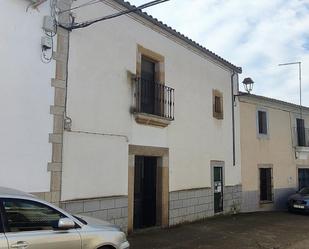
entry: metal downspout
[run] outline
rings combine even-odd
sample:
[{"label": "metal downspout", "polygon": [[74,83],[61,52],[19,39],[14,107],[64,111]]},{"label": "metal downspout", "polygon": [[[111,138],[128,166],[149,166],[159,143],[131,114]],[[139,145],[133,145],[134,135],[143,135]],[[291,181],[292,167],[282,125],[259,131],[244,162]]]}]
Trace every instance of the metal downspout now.
[{"label": "metal downspout", "polygon": [[234,94],[234,77],[236,74],[234,70],[233,73],[231,75],[231,88],[232,110],[232,125],[233,147],[233,166],[237,165],[236,164],[236,157],[235,140],[235,114],[234,105],[235,101]]}]

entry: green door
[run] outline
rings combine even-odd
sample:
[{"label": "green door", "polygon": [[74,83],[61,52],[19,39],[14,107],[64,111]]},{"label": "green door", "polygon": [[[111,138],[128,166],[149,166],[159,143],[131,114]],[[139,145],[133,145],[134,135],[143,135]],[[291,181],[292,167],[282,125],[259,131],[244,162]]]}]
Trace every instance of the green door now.
[{"label": "green door", "polygon": [[214,172],[213,170],[214,175],[213,180],[214,178],[214,212],[217,213],[223,212],[223,172],[222,167],[214,167]]}]

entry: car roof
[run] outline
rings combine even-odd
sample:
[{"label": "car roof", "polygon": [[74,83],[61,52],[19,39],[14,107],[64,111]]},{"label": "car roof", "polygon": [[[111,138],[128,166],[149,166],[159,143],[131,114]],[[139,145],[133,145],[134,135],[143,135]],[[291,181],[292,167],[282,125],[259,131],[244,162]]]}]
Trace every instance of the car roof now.
[{"label": "car roof", "polygon": [[22,197],[35,198],[35,196],[31,194],[18,190],[10,188],[2,187],[0,185],[0,197],[3,196]]}]

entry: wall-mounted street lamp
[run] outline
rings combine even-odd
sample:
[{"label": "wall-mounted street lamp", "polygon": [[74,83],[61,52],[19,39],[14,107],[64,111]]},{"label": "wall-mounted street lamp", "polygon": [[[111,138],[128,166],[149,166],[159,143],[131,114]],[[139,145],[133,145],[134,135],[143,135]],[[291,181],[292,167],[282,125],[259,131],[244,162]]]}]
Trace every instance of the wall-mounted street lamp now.
[{"label": "wall-mounted street lamp", "polygon": [[298,65],[299,69],[299,87],[300,103],[300,115],[302,118],[302,84],[301,69],[301,62],[291,62],[289,63],[285,63],[277,65],[280,66],[285,66],[294,65]]},{"label": "wall-mounted street lamp", "polygon": [[242,83],[243,83],[245,90],[250,94],[253,89],[253,87],[254,81],[249,77],[247,78],[245,78]]}]

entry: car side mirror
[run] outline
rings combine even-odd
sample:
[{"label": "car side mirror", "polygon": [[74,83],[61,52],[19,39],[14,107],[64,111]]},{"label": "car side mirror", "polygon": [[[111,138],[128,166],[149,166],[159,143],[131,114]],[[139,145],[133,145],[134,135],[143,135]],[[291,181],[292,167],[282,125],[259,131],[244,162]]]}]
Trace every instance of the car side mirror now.
[{"label": "car side mirror", "polygon": [[58,229],[63,230],[67,230],[75,228],[75,222],[68,218],[61,218],[58,222]]}]

